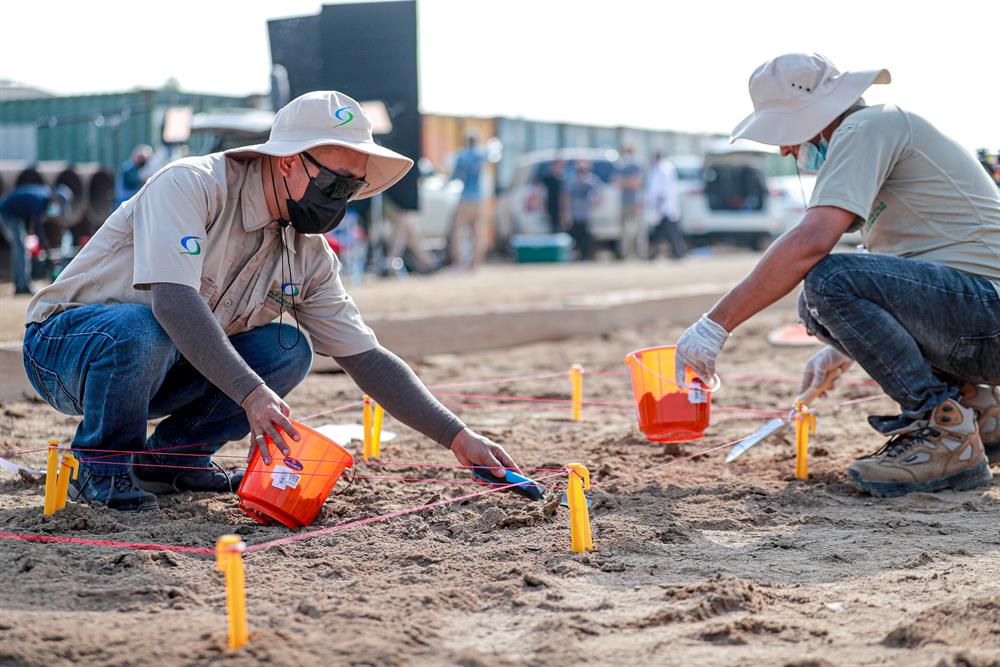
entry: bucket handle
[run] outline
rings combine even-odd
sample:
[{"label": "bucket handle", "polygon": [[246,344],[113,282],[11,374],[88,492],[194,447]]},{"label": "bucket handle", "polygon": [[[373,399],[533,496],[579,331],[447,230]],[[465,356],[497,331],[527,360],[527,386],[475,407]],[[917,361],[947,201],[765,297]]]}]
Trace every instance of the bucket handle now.
[{"label": "bucket handle", "polygon": [[[711,385],[695,386],[684,383],[679,386],[687,390],[704,391],[711,393],[718,391],[721,387],[721,380],[717,374],[713,374]],[[656,377],[674,386],[678,386],[675,378],[668,378],[661,375],[644,364],[639,358],[636,353],[632,352],[629,356],[635,363],[647,372]]]}]

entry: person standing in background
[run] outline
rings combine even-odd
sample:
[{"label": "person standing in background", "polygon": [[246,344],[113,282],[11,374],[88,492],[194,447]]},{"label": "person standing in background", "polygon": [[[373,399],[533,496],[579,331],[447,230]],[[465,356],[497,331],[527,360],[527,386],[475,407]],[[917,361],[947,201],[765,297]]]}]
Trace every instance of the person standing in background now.
[{"label": "person standing in background", "polygon": [[469,264],[470,269],[475,270],[481,263],[485,254],[486,236],[483,228],[481,178],[485,156],[477,147],[476,135],[467,134],[465,148],[457,154],[451,180],[462,181],[463,187],[451,236],[451,258],[453,266],[460,267],[464,266],[462,241],[463,229],[469,227],[473,240],[473,255]]},{"label": "person standing in background", "polygon": [[556,234],[564,228],[563,221],[564,215],[561,209],[563,201],[562,193],[565,175],[564,162],[560,159],[554,159],[547,169],[543,170],[540,180],[545,192],[545,204],[551,232]]},{"label": "person standing in background", "polygon": [[615,179],[621,193],[621,209],[620,213],[621,231],[620,256],[624,259],[633,255],[644,259],[648,254],[648,235],[642,213],[642,195],[643,177],[641,168],[634,159],[634,151],[630,145],[622,148],[622,161],[616,172]]},{"label": "person standing in background", "polygon": [[146,180],[145,168],[154,152],[150,146],[142,144],[135,147],[129,159],[123,163],[116,178],[115,185],[116,207],[136,194],[144,184]]},{"label": "person standing in background", "polygon": [[661,245],[666,241],[670,245],[672,258],[679,259],[687,253],[687,247],[679,227],[680,213],[679,186],[676,167],[660,153],[656,152],[648,175],[646,194],[646,205],[650,215],[656,222],[650,235],[650,259],[654,259],[658,256]]},{"label": "person standing in background", "polygon": [[583,260],[593,259],[594,247],[594,240],[590,227],[591,211],[600,198],[600,181],[591,172],[591,167],[589,162],[582,160],[576,163],[573,176],[569,177],[564,188],[565,209],[569,214],[569,232],[575,243],[578,253],[578,259]]},{"label": "person standing in background", "polygon": [[44,248],[44,231],[41,224],[47,219],[57,219],[70,209],[73,197],[72,192],[66,185],[59,185],[54,189],[42,184],[26,184],[16,188],[0,201],[0,230],[10,249],[11,278],[15,288],[15,294],[31,294],[31,262],[26,242],[28,234],[36,234]]}]

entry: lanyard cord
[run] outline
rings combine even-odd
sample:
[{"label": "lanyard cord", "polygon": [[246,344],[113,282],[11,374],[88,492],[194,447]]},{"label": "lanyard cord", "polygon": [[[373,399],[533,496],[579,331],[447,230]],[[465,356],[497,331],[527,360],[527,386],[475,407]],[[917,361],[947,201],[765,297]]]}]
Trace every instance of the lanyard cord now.
[{"label": "lanyard cord", "polygon": [[[301,331],[296,308],[296,294],[298,290],[292,279],[292,265],[285,237],[285,231],[290,222],[280,217],[280,206],[278,200],[274,175],[274,168],[270,156],[268,165],[275,204],[279,209],[279,228],[278,232],[282,249],[279,261],[280,267],[279,324],[277,335],[278,346],[283,350],[288,351],[294,349],[299,343],[301,336]],[[289,295],[291,302],[291,309],[296,328],[296,336],[294,342],[289,346],[284,345],[281,335],[283,330],[284,300],[286,293],[285,288],[287,284],[291,286]],[[286,180],[283,177],[286,193],[290,196]],[[286,263],[288,274],[288,280],[286,283]]]}]

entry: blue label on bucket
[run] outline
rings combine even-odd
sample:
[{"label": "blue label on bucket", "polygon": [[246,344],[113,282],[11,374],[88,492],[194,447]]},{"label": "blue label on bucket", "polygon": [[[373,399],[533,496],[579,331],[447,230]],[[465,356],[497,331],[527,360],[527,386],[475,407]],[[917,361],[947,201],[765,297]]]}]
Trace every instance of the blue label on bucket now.
[{"label": "blue label on bucket", "polygon": [[302,463],[296,459],[291,457],[285,457],[284,460],[285,465],[286,465],[293,470],[298,471],[302,471],[304,467]]},{"label": "blue label on bucket", "polygon": [[703,390],[697,389],[690,389],[687,394],[689,403],[694,404],[701,404],[707,402],[707,392]]}]

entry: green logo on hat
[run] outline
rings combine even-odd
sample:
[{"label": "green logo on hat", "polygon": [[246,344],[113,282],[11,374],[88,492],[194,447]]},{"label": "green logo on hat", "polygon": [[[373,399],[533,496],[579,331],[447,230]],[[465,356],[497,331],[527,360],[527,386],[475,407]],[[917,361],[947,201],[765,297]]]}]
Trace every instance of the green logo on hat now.
[{"label": "green logo on hat", "polygon": [[[335,115],[337,119],[343,121],[338,125],[334,128],[338,128],[350,122],[354,119],[354,114],[349,111],[350,107],[346,106],[336,110]],[[346,118],[347,119],[341,114],[346,113]]]}]

